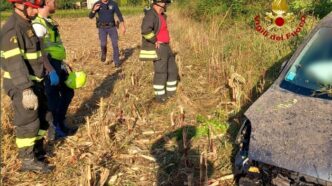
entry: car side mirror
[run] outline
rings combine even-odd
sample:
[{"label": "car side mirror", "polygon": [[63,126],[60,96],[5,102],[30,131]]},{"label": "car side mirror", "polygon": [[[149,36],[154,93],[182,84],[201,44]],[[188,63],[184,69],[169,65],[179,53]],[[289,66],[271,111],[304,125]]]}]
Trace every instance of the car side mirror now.
[{"label": "car side mirror", "polygon": [[287,62],[288,64],[289,59],[288,59],[286,60],[282,63],[280,70],[279,69],[279,73],[281,73],[283,71],[286,66]]}]

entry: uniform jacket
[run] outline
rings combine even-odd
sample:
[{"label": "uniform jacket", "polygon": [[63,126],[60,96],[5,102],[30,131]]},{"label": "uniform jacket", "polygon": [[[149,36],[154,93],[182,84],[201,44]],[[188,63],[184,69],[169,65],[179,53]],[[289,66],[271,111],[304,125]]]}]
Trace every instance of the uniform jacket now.
[{"label": "uniform jacket", "polygon": [[17,14],[13,12],[13,14],[7,21],[1,30],[0,37],[1,39],[0,44],[1,58],[1,68],[5,71],[4,76],[4,89],[13,87],[22,90],[29,88],[34,85],[34,81],[40,81],[44,76],[45,71],[44,70],[42,57],[41,46],[39,40],[34,32],[30,21],[25,20]]},{"label": "uniform jacket", "polygon": [[[157,36],[160,30],[161,26],[161,22],[159,18],[158,14],[153,8],[149,8],[151,9],[145,11],[145,16],[142,23],[141,27],[142,41],[142,45],[139,58],[144,61],[158,60],[159,59],[155,46],[156,41],[157,43]],[[163,15],[166,20],[166,16],[164,13]]]}]

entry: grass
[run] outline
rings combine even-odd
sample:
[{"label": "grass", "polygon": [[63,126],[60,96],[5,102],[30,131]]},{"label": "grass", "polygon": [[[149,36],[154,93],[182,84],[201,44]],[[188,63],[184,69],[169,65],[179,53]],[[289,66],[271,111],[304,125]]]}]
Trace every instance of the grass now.
[{"label": "grass", "polygon": [[[90,10],[86,9],[70,9],[66,10],[57,10],[55,15],[53,16],[56,18],[75,18],[84,17],[88,17]],[[143,12],[143,7],[131,7],[127,6],[129,7],[120,7],[120,9],[123,15],[127,16],[128,15],[135,15],[139,14]],[[2,21],[5,20],[12,14],[11,11],[3,11],[0,13],[0,17]]]},{"label": "grass", "polygon": [[[160,181],[174,185],[182,185],[194,174],[194,186],[207,179],[217,185],[233,185],[232,181],[219,181],[219,178],[232,173],[232,159],[235,152],[234,137],[240,125],[243,111],[277,79],[282,60],[294,51],[303,38],[282,42],[274,42],[263,37],[255,31],[249,21],[232,20],[233,24],[222,22],[218,16],[210,22],[198,22],[181,14],[179,10],[170,9],[168,18],[172,41],[172,49],[176,52],[181,80],[177,95],[164,105],[155,104],[150,101],[153,97],[152,78],[153,63],[143,63],[138,60],[139,46],[142,42],[139,27],[142,16],[129,16],[127,20],[127,36],[120,35],[121,54],[128,57],[120,72],[111,67],[99,65],[99,45],[96,30],[91,20],[83,18],[69,19],[59,19],[60,30],[68,55],[67,62],[75,69],[85,70],[88,75],[88,82],[85,88],[77,90],[69,111],[69,123],[80,126],[78,133],[62,142],[58,142],[55,147],[55,156],[50,158],[51,163],[56,164],[56,171],[50,175],[42,176],[27,173],[23,174],[18,173],[17,149],[14,144],[14,133],[12,125],[12,114],[8,97],[2,94],[2,132],[1,145],[2,175],[1,180],[4,185],[15,185],[21,183],[28,185],[97,185],[105,182],[111,185],[153,185]],[[310,31],[317,20],[308,18],[305,30]],[[184,142],[182,137],[185,131],[190,138]],[[190,148],[184,149],[183,144],[187,144]],[[82,33],[82,25],[86,25]],[[234,101],[233,94],[237,95]]]}]

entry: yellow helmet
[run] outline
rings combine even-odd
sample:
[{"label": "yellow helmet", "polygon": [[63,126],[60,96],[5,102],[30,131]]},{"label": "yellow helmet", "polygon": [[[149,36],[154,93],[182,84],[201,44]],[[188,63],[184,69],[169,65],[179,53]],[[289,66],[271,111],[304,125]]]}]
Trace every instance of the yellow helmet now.
[{"label": "yellow helmet", "polygon": [[85,85],[87,77],[86,73],[82,71],[77,71],[79,72],[70,72],[68,77],[66,81],[65,80],[65,84],[68,85],[66,86],[72,89],[77,89],[83,87]]}]

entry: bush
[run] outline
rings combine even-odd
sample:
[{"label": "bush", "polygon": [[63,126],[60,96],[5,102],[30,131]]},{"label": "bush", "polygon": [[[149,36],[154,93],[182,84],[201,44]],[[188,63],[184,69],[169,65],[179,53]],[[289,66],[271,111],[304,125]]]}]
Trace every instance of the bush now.
[{"label": "bush", "polygon": [[77,0],[58,0],[56,1],[57,5],[57,8],[60,9],[71,9],[75,7],[75,2],[77,2]]},{"label": "bush", "polygon": [[313,7],[313,13],[319,17],[320,18],[324,17],[325,16],[331,12],[332,10],[332,0],[316,0]]},{"label": "bush", "polygon": [[12,8],[12,5],[5,0],[1,0],[0,5],[0,11],[2,11],[7,10]]},{"label": "bush", "polygon": [[244,14],[248,14],[252,12],[252,7],[265,7],[262,5],[266,5],[266,1],[260,0],[255,1],[251,0],[178,0],[178,2],[181,8],[185,10],[186,10],[187,15],[188,14],[194,15],[196,19],[200,19],[200,20],[210,16],[221,15],[225,14],[227,11],[231,11],[231,15],[236,16]]},{"label": "bush", "polygon": [[327,15],[332,9],[332,0],[296,0],[291,3],[291,7],[293,11],[301,12],[309,14],[313,14],[318,17],[321,18]]},{"label": "bush", "polygon": [[[271,9],[272,1],[267,2],[266,0],[212,0],[178,0],[179,7],[184,10],[186,14],[193,16],[193,18],[201,20],[205,19],[207,17],[218,15],[222,15],[226,13],[226,11],[230,10],[233,17],[244,15],[252,15],[268,9]],[[321,18],[327,15],[332,9],[332,0],[295,0],[288,3],[292,12],[301,12],[309,14],[313,14]]]},{"label": "bush", "polygon": [[144,4],[143,3],[143,0],[127,0],[127,5],[135,6],[140,5]]}]

